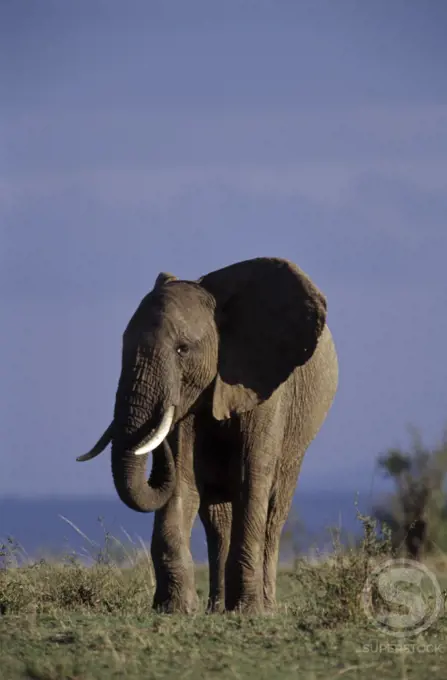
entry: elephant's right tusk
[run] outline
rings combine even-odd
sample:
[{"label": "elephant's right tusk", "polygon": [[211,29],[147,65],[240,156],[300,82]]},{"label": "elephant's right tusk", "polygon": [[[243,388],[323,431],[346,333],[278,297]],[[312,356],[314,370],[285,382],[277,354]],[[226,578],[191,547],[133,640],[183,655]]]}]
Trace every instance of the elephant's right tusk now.
[{"label": "elephant's right tusk", "polygon": [[101,454],[110,442],[111,442],[113,433],[113,421],[106,430],[102,436],[91,450],[87,453],[80,456],[75,459],[80,462],[84,462],[92,459]]},{"label": "elephant's right tusk", "polygon": [[170,406],[164,414],[159,426],[146,442],[140,445],[134,452],[135,455],[144,455],[154,450],[161,444],[168,434],[170,430],[174,416],[175,406]]}]

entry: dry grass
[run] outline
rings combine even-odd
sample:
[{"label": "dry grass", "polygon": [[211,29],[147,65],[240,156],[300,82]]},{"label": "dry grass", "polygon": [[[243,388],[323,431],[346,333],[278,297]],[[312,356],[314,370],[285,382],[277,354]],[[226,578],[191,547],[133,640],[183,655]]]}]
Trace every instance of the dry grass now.
[{"label": "dry grass", "polygon": [[[447,621],[443,612],[432,626],[417,637],[400,640],[381,634],[371,625],[359,603],[365,580],[373,565],[391,556],[388,536],[378,537],[371,519],[361,518],[364,528],[364,539],[359,549],[345,550],[334,537],[334,554],[329,558],[317,560],[298,559],[293,566],[281,570],[278,580],[280,606],[276,615],[253,617],[234,614],[220,615],[170,616],[153,613],[149,607],[154,586],[152,565],[144,545],[121,545],[120,556],[125,549],[125,565],[112,559],[116,540],[108,535],[101,551],[92,550],[90,567],[75,556],[70,554],[63,562],[42,561],[18,566],[19,549],[12,541],[2,548],[0,576],[0,677],[4,680],[23,678],[38,680],[99,680],[113,678],[200,678],[204,677],[269,679],[274,678],[394,678],[444,678],[447,658]],[[207,569],[197,568],[198,595],[204,606],[207,592]],[[441,584],[445,576],[447,559],[431,559],[430,568],[436,569]]]}]

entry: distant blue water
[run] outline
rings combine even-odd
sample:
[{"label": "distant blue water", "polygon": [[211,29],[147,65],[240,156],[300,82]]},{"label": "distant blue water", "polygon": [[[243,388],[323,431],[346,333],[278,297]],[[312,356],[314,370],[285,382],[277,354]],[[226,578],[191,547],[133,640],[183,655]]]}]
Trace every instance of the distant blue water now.
[{"label": "distant blue water", "polygon": [[[128,540],[123,529],[136,541],[140,536],[146,544],[150,542],[154,514],[139,514],[130,510],[116,498],[69,497],[39,499],[0,498],[0,543],[10,536],[20,543],[30,557],[45,553],[60,554],[72,551],[79,553],[86,550],[91,551],[91,546],[69,525],[58,516],[63,515],[77,526],[91,540],[104,546],[104,529],[126,544]],[[341,526],[342,530],[352,535],[361,534],[361,525],[356,518],[356,491],[301,491],[296,495],[291,513],[289,527],[297,517],[305,528],[293,532],[295,543],[305,552],[314,544],[321,549],[331,543],[327,527]],[[204,562],[207,558],[205,538],[201,522],[197,519],[192,532],[191,547],[195,561]],[[370,495],[366,492],[358,496],[358,509],[365,514],[371,510]],[[292,546],[284,540],[281,559],[290,559]],[[97,521],[102,518],[103,526]]]}]

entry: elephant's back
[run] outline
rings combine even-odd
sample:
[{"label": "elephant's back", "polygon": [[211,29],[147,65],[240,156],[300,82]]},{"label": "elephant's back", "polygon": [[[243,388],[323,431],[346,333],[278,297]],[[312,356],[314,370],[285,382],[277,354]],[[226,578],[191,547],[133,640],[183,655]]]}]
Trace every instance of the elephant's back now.
[{"label": "elephant's back", "polygon": [[291,377],[289,388],[293,394],[285,392],[285,398],[292,401],[289,426],[287,430],[294,440],[299,440],[299,448],[305,450],[317,434],[325,419],[333,402],[338,386],[339,375],[338,360],[334,342],[330,329],[326,324],[320,338],[316,349],[310,360],[303,366],[296,369]]},{"label": "elephant's back", "polygon": [[308,373],[312,377],[313,383],[320,399],[323,398],[323,402],[329,409],[335,396],[338,387],[339,373],[338,358],[332,334],[326,323],[313,356],[309,362],[301,369],[304,374]]}]

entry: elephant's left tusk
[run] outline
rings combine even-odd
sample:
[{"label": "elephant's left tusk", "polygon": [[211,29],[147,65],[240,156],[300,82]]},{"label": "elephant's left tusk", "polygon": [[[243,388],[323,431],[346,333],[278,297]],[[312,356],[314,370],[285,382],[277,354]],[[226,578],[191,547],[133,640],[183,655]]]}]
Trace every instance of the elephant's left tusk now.
[{"label": "elephant's left tusk", "polygon": [[134,451],[134,455],[144,455],[155,449],[163,442],[170,430],[173,421],[175,406],[170,406],[166,411],[159,426],[156,430],[150,437],[150,439]]}]

